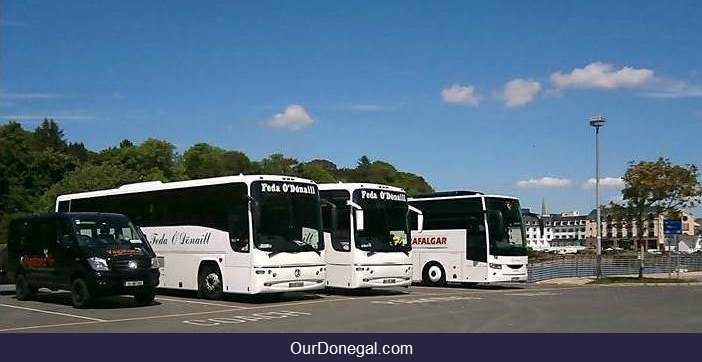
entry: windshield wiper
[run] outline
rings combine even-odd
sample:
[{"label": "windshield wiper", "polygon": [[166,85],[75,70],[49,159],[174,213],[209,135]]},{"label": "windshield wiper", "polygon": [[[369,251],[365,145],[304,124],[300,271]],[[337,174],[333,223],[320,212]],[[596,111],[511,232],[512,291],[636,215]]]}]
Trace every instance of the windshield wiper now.
[{"label": "windshield wiper", "polygon": [[[302,246],[301,245],[299,249],[295,249],[287,250],[287,249],[272,251],[268,254],[269,258],[273,256],[284,252],[293,253],[297,253],[307,251],[314,251],[316,254],[321,255],[321,252],[310,245],[306,245]],[[305,250],[304,251],[305,247],[309,248],[311,250]]]}]

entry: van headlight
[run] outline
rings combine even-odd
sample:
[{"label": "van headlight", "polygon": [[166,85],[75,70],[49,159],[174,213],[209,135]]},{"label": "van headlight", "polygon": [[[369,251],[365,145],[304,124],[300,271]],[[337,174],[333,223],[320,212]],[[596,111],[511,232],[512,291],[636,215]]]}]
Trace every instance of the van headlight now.
[{"label": "van headlight", "polygon": [[87,259],[87,260],[93,270],[98,271],[109,271],[109,267],[106,260],[103,258],[95,257],[91,257]]},{"label": "van headlight", "polygon": [[157,269],[159,268],[159,264],[158,259],[157,257],[153,257],[152,259],[151,257],[151,269]]},{"label": "van headlight", "polygon": [[502,265],[501,264],[497,264],[491,263],[489,264],[489,268],[496,269],[502,269]]}]

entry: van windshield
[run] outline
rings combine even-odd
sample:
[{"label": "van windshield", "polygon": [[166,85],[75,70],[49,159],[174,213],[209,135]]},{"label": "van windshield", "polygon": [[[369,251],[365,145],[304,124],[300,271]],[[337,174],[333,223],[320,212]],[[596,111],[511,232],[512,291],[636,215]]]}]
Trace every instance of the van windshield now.
[{"label": "van windshield", "polygon": [[141,235],[128,218],[123,216],[115,215],[93,215],[95,216],[73,217],[71,221],[75,231],[78,244],[80,248],[99,248],[115,250],[121,249],[125,250],[129,249],[132,250],[137,249],[143,251],[147,251],[147,247],[143,241]]}]

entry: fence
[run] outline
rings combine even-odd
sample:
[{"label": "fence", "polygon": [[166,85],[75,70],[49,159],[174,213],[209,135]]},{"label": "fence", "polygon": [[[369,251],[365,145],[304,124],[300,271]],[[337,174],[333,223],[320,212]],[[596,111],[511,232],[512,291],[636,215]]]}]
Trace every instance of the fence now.
[{"label": "fence", "polygon": [[[560,257],[549,260],[528,264],[529,282],[534,282],[551,279],[569,277],[582,277],[595,276],[596,270],[596,257],[589,255],[577,255]],[[702,255],[698,254],[690,255],[677,254],[673,255],[646,255],[644,262],[644,274],[702,271]],[[607,256],[603,255],[601,269],[603,276],[609,276],[633,274],[638,274],[641,262],[635,257]]]}]

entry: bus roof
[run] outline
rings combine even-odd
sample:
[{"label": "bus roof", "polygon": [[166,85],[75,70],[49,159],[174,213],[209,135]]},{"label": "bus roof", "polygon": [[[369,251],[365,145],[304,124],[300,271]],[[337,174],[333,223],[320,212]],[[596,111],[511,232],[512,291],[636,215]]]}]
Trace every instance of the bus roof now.
[{"label": "bus roof", "polygon": [[151,181],[138,183],[126,184],[117,188],[86,192],[81,193],[67,194],[58,196],[57,201],[95,197],[144,192],[185,188],[243,182],[249,184],[255,181],[283,181],[316,184],[311,180],[297,177],[277,175],[238,175],[236,176],[229,176],[172,182]]},{"label": "bus roof", "polygon": [[513,199],[518,200],[518,198],[513,196],[493,194],[484,194],[480,192],[472,191],[460,191],[450,191],[422,194],[412,197],[410,197],[408,201],[424,201],[442,199],[474,198],[482,197],[495,198],[502,198]]},{"label": "bus roof", "polygon": [[357,189],[366,188],[366,189],[385,190],[389,191],[402,193],[406,193],[404,189],[397,187],[382,184],[368,183],[349,183],[340,182],[336,183],[328,183],[318,184],[319,189],[320,191],[329,190],[346,190],[351,192]]}]

